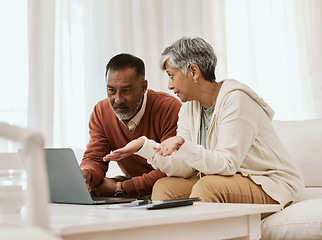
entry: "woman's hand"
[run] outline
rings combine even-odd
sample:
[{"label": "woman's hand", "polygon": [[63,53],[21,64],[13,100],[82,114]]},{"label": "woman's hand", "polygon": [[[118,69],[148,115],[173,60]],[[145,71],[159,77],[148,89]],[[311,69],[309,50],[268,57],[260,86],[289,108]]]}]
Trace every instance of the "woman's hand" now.
[{"label": "woman's hand", "polygon": [[169,138],[162,142],[159,146],[160,147],[154,147],[154,151],[158,154],[163,156],[167,156],[171,155],[174,151],[178,150],[185,141],[182,137],[178,136],[174,136],[174,137]]},{"label": "woman's hand", "polygon": [[143,145],[145,141],[143,140],[145,139],[137,139],[128,143],[125,147],[121,148],[118,149],[105,156],[103,159],[103,161],[118,161],[123,159],[138,151]]}]

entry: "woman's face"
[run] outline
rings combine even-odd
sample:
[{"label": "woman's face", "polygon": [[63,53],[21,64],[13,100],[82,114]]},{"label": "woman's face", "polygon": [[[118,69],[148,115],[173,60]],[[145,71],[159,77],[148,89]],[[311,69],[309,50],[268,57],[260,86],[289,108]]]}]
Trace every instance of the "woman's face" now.
[{"label": "woman's face", "polygon": [[167,73],[169,77],[168,89],[173,90],[174,93],[179,97],[182,102],[190,101],[194,100],[192,95],[193,91],[193,80],[189,70],[187,74],[184,74],[183,71],[178,68],[173,67],[171,66],[166,62],[165,66],[165,70]]}]

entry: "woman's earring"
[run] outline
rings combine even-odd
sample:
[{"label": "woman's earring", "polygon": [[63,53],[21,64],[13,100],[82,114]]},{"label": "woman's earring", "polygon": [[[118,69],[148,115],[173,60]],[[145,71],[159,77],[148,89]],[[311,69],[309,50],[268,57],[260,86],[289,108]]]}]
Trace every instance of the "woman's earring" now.
[{"label": "woman's earring", "polygon": [[194,78],[193,81],[196,82],[197,82],[197,79]]}]

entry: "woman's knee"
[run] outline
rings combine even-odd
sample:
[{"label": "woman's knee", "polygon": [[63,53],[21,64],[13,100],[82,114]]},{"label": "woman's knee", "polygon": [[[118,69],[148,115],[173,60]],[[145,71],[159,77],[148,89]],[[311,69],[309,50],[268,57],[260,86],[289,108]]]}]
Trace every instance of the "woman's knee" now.
[{"label": "woman's knee", "polygon": [[204,202],[217,202],[220,201],[216,198],[214,198],[215,193],[217,193],[216,186],[215,182],[212,176],[205,176],[198,180],[198,182],[193,186],[192,191],[190,197],[198,197]]},{"label": "woman's knee", "polygon": [[228,201],[227,195],[231,190],[229,186],[229,176],[213,175],[208,175],[203,177],[194,185],[192,190],[191,197],[199,197],[202,201],[207,202],[219,202],[223,203]]}]

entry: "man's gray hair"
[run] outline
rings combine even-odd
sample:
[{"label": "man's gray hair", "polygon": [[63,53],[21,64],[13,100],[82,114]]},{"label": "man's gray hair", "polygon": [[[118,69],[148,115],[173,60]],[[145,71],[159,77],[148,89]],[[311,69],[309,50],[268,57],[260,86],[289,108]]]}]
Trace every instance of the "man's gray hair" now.
[{"label": "man's gray hair", "polygon": [[175,42],[164,50],[161,56],[160,63],[161,70],[165,70],[166,61],[170,66],[181,69],[186,75],[191,64],[197,64],[202,73],[204,78],[209,81],[213,81],[215,78],[215,70],[217,62],[217,57],[211,45],[201,38],[193,38],[183,37]]}]

